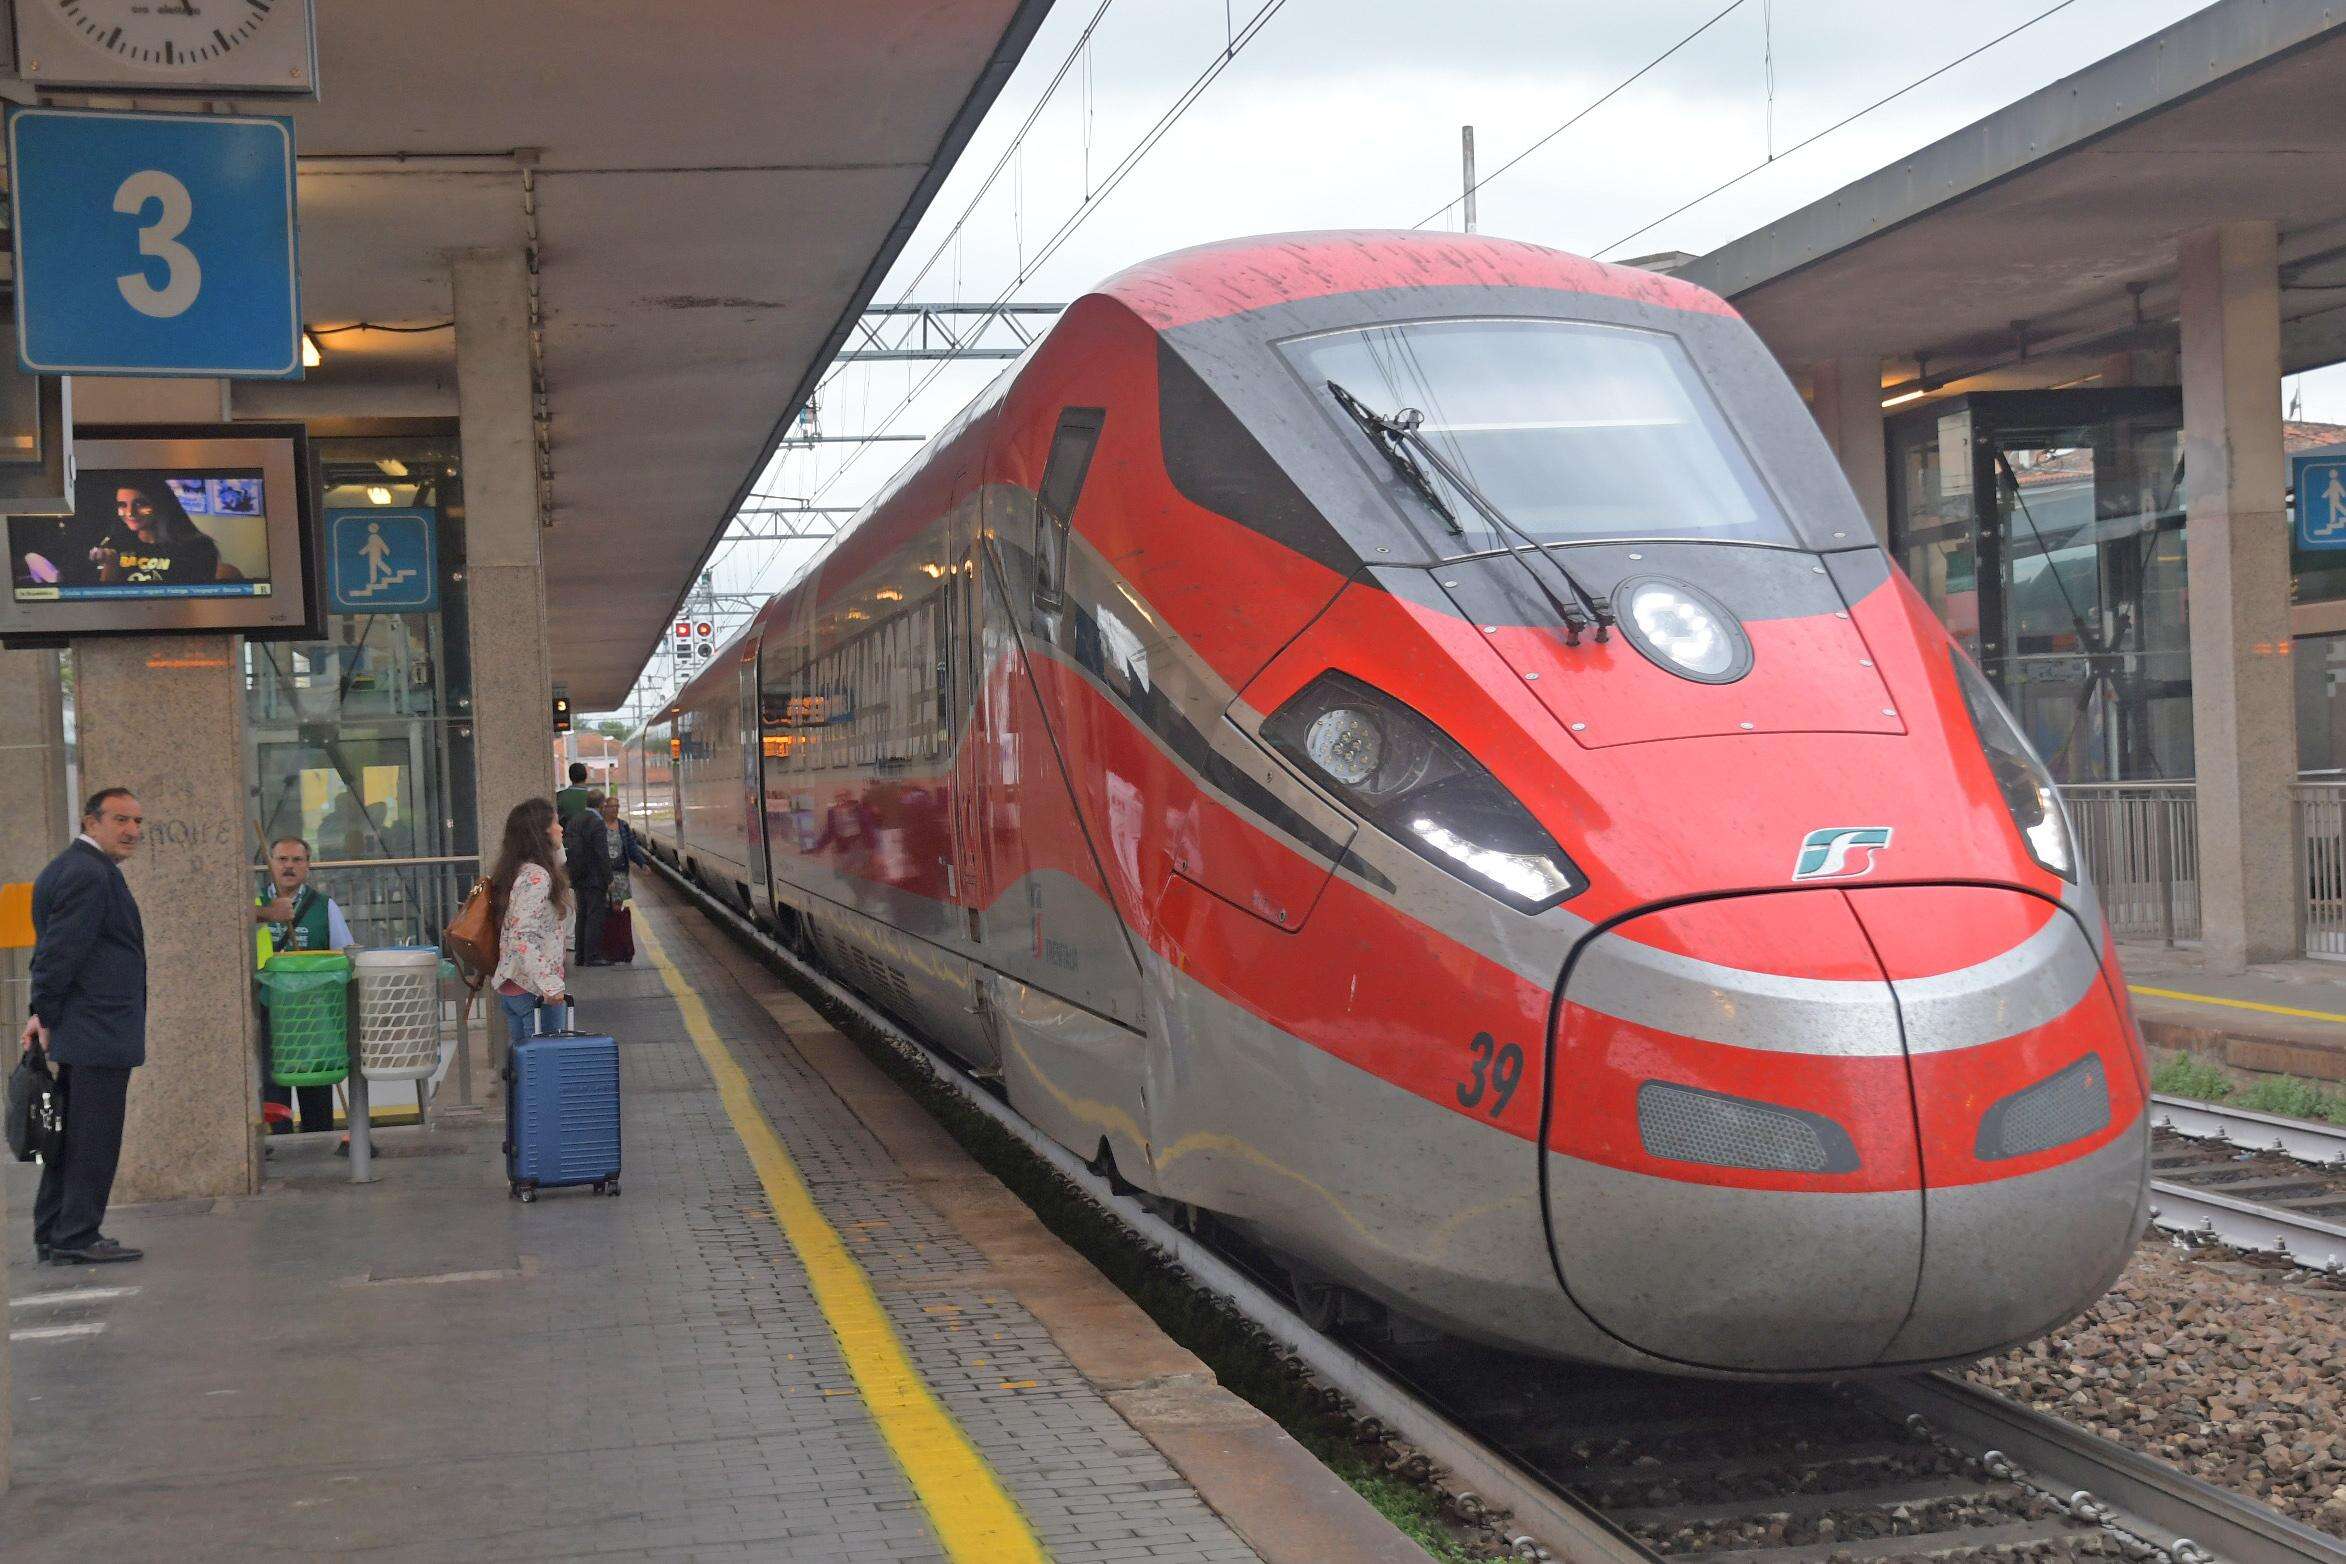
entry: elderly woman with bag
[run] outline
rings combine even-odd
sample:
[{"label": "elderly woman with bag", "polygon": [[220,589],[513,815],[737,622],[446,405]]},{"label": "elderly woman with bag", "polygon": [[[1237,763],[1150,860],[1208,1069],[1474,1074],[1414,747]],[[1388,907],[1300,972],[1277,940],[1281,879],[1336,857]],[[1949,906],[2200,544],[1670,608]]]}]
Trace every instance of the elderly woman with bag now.
[{"label": "elderly woman with bag", "polygon": [[512,1042],[526,1042],[545,1022],[555,1031],[567,1026],[569,1004],[564,965],[564,925],[570,910],[571,890],[562,866],[563,834],[551,800],[534,797],[514,807],[506,820],[500,854],[489,883],[499,934],[497,963],[488,980],[499,993]]}]

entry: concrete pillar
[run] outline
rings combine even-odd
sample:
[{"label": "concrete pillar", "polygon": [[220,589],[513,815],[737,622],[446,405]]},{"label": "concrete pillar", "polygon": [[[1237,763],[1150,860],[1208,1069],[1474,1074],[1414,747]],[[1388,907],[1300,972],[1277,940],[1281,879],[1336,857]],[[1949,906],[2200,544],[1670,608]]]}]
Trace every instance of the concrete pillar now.
[{"label": "concrete pillar", "polygon": [[246,772],[243,642],[230,635],[83,639],[74,646],[76,717],[82,782],[88,791],[122,785],[138,795],[146,821],[144,843],[123,867],[144,923],[149,976],[146,1064],[133,1075],[122,1160],[114,1197],[121,1202],[250,1194],[260,1185],[251,994],[253,875]]},{"label": "concrete pillar", "polygon": [[478,830],[483,858],[493,859],[507,812],[524,798],[553,792],[551,698],[532,400],[525,263],[520,251],[463,251],[452,257],[461,452],[463,466]]},{"label": "concrete pillar", "polygon": [[0,813],[0,882],[28,881],[70,839],[75,828],[66,796],[60,657],[55,651],[0,652],[0,797],[10,802]]},{"label": "concrete pillar", "polygon": [[2279,298],[2275,225],[2268,220],[2224,224],[2187,235],[2180,247],[2182,372],[2187,486],[2187,556],[2203,934],[2211,967],[2224,972],[2296,954],[2299,901],[2291,796],[2297,760],[2289,614],[2290,536],[2284,506],[2285,464],[2281,440]]},{"label": "concrete pillar", "polygon": [[1827,442],[1836,455],[1861,508],[1884,546],[1888,546],[1888,486],[1879,358],[1860,356],[1829,360],[1810,369],[1811,407]]}]

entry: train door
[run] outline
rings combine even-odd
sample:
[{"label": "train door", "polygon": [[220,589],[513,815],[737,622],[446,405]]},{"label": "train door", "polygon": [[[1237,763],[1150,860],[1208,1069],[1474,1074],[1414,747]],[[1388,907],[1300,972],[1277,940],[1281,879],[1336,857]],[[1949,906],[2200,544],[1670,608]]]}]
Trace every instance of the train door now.
[{"label": "train door", "polygon": [[770,873],[767,843],[764,768],[764,729],[761,716],[759,667],[762,635],[754,629],[745,639],[739,662],[740,749],[744,765],[742,809],[746,824],[745,862],[749,879],[749,895],[752,914],[770,916]]},{"label": "train door", "polygon": [[982,949],[986,919],[992,898],[984,829],[987,742],[982,710],[982,684],[985,588],[980,541],[984,489],[982,467],[970,475],[975,481],[950,511],[946,525],[945,623],[938,686],[947,743],[951,860],[946,867],[948,898],[956,904],[964,926],[957,932],[973,947]]},{"label": "train door", "polygon": [[[1088,1158],[1106,1147],[1123,1175],[1149,1188],[1154,1182],[1146,1087],[1145,1008],[1137,959],[1082,807],[1080,770],[1091,758],[1065,749],[1053,710],[1062,693],[1060,634],[1067,484],[1058,519],[1040,516],[1035,490],[990,467],[973,551],[982,568],[969,572],[967,635],[955,648],[968,662],[977,742],[965,820],[972,857],[981,867],[984,910],[976,927],[989,986],[989,1021],[1000,1043],[1004,1081],[1013,1105],[1054,1140]],[[1086,460],[1099,426],[1096,414],[1063,432],[1058,460],[1064,480],[1069,448]]]}]

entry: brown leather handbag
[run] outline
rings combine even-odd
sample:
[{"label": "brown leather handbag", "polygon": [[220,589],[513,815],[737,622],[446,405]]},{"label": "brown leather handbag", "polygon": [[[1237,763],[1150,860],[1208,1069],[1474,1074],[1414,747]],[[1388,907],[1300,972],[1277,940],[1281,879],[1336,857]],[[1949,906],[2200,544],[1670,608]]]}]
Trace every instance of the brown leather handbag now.
[{"label": "brown leather handbag", "polygon": [[500,942],[490,880],[483,878],[476,882],[459,913],[445,928],[442,941],[476,994],[498,965]]}]

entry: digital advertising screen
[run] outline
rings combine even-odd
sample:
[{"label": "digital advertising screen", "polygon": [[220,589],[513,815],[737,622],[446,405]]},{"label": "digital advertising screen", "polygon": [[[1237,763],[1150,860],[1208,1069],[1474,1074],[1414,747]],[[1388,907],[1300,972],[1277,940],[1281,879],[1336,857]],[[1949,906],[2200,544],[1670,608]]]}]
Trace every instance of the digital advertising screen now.
[{"label": "digital advertising screen", "polygon": [[7,600],[0,607],[0,633],[17,645],[24,638],[81,634],[234,631],[267,637],[303,633],[311,616],[314,552],[309,544],[306,441],[290,426],[227,426],[213,430],[80,438],[73,512],[64,516],[11,516],[6,519]]}]

